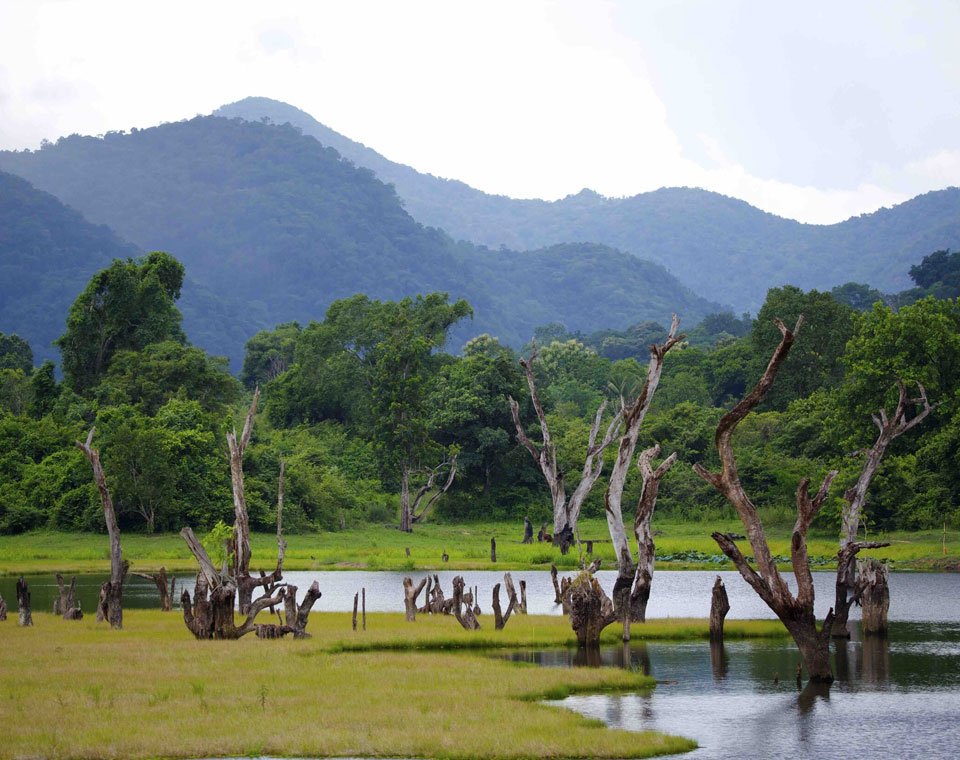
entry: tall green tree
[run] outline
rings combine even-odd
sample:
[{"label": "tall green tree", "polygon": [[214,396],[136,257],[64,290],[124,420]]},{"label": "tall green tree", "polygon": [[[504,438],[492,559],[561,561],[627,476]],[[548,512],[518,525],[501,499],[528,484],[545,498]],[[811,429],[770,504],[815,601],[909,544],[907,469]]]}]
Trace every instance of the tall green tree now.
[{"label": "tall green tree", "polygon": [[0,331],[0,369],[18,369],[29,375],[32,371],[34,359],[32,349],[27,341],[15,334],[6,335]]},{"label": "tall green tree", "polygon": [[122,350],[139,350],[151,343],[168,340],[184,343],[185,337],[181,328],[181,314],[174,304],[180,294],[184,276],[183,266],[168,253],[154,252],[140,259],[116,260],[107,268],[97,273],[70,308],[66,331],[56,342],[61,351],[63,373],[67,386],[78,393],[85,393],[95,386],[107,370],[115,353]]}]

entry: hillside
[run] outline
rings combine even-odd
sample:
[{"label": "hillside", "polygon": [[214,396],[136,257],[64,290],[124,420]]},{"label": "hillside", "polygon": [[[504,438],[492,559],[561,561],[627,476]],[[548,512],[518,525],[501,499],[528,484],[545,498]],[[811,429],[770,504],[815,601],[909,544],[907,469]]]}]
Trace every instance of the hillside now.
[{"label": "hillside", "polygon": [[[554,320],[585,331],[654,319],[665,322],[674,309],[691,325],[718,307],[684,288],[661,267],[599,245],[568,245],[524,253],[454,243],[444,232],[419,225],[405,211],[392,188],[295,129],[214,117],[204,117],[129,133],[109,133],[103,138],[70,136],[33,152],[0,152],[0,167],[22,176],[145,250],[167,250],[183,262],[193,286],[183,289],[184,328],[193,341],[212,352],[229,356],[235,368],[242,359],[242,343],[257,330],[286,321],[320,319],[331,301],[360,291],[381,299],[437,290],[468,299],[475,308],[475,321],[456,340],[485,330],[516,346],[528,339],[537,325]],[[78,287],[48,305],[62,316]]]},{"label": "hillside", "polygon": [[107,227],[92,224],[76,211],[65,206],[54,196],[38,190],[19,177],[0,172],[0,332],[15,332],[30,343],[37,363],[59,357],[51,342],[63,333],[67,308],[95,271],[107,265],[114,258],[124,258],[137,254],[134,247],[122,241]]},{"label": "hillside", "polygon": [[219,115],[292,124],[394,186],[410,214],[423,224],[440,227],[456,238],[494,247],[535,248],[570,241],[591,241],[608,245],[664,265],[693,290],[742,309],[756,310],[770,287],[790,282],[804,288],[826,289],[851,280],[867,283],[887,293],[909,287],[906,271],[925,255],[939,249],[960,247],[960,188],[928,193],[898,206],[831,225],[808,225],[769,214],[738,200],[699,189],[671,188],[620,199],[606,198],[587,190],[555,202],[520,200],[486,194],[462,183],[419,173],[325,127],[308,114],[289,105],[264,98],[249,98],[217,109]]}]

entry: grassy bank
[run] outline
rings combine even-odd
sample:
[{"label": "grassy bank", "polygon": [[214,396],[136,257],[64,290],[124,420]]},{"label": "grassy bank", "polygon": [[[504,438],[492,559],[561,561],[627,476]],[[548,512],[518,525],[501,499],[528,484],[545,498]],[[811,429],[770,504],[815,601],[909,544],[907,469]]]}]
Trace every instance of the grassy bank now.
[{"label": "grassy bank", "polygon": [[[574,693],[635,692],[653,688],[651,678],[620,669],[566,669],[530,667],[452,648],[465,646],[546,647],[568,644],[571,635],[566,621],[547,617],[514,617],[504,631],[465,632],[450,617],[423,617],[411,625],[395,614],[369,615],[367,632],[352,632],[347,614],[314,614],[310,619],[311,640],[197,642],[189,635],[179,614],[128,610],[123,631],[112,631],[88,617],[76,624],[35,612],[35,627],[21,630],[12,619],[0,624],[0,713],[7,730],[0,746],[0,758],[124,758],[246,756],[254,755],[467,758],[641,757],[683,751],[695,745],[681,738],[606,729],[599,722],[538,702]],[[684,639],[706,635],[705,621],[660,621],[634,627],[635,636]],[[728,635],[783,635],[779,623],[729,621]],[[615,641],[620,633],[611,626],[607,635]]]},{"label": "grassy bank", "polygon": [[[289,535],[285,566],[290,570],[381,569],[387,570],[460,569],[515,569],[548,568],[552,562],[562,569],[572,569],[578,564],[575,552],[564,557],[549,544],[521,545],[522,525],[510,523],[483,523],[456,525],[424,524],[407,535],[390,526],[374,525],[344,531]],[[109,569],[108,546],[106,535],[35,532],[16,536],[0,536],[0,574],[22,573],[103,571]],[[731,568],[710,537],[710,531],[738,532],[743,530],[737,521],[710,524],[655,522],[659,568]],[[942,531],[871,534],[871,540],[889,540],[891,547],[872,551],[870,555],[891,561],[897,569],[954,569],[960,566],[960,531],[947,531],[944,555]],[[195,565],[180,536],[173,534],[152,535],[123,534],[124,555],[140,570],[165,566],[170,570],[193,570]],[[606,524],[598,519],[581,523],[581,538],[595,540],[594,554],[604,559],[608,568],[614,561]],[[809,551],[818,567],[832,568],[838,544],[833,535],[812,535]],[[255,565],[269,566],[276,559],[276,536],[256,533],[252,538]],[[768,528],[774,554],[789,556],[789,526]],[[497,539],[497,564],[490,563],[490,538]],[[446,551],[450,561],[444,565],[440,556]]]}]

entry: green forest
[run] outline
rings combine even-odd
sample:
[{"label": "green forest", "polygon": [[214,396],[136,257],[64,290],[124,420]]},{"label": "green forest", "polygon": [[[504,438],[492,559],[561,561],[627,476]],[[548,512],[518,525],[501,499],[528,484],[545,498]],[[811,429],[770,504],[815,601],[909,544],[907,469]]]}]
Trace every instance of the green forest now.
[{"label": "green forest", "polygon": [[[103,514],[88,465],[75,444],[93,425],[123,529],[142,532],[171,531],[186,525],[209,528],[233,515],[224,433],[241,421],[256,386],[262,390],[261,410],[246,460],[248,505],[254,529],[271,528],[280,461],[286,466],[285,529],[292,532],[396,522],[404,472],[418,488],[430,471],[457,456],[455,483],[427,518],[438,521],[551,519],[549,493],[528,454],[517,442],[506,397],[514,396],[532,433],[537,424],[519,361],[521,354],[486,333],[452,346],[449,335],[469,322],[474,306],[439,291],[391,302],[360,294],[331,303],[322,322],[284,323],[249,336],[239,380],[224,361],[191,344],[177,303],[187,272],[171,254],[155,252],[139,258],[118,258],[93,276],[74,300],[58,345],[62,380],[51,360],[35,366],[33,348],[16,334],[0,334],[0,532],[8,534],[40,529],[102,531]],[[893,443],[871,492],[867,529],[908,529],[958,525],[960,517],[960,254],[938,250],[909,271],[916,287],[885,303],[866,287],[848,283],[830,293],[787,286],[770,290],[755,319],[721,312],[682,327],[686,340],[668,354],[660,387],[641,433],[641,446],[657,443],[680,458],[661,487],[657,513],[681,520],[707,521],[731,516],[723,498],[693,473],[691,464],[715,467],[713,437],[718,418],[757,380],[780,337],[772,318],[792,323],[802,313],[806,321],[763,409],[744,423],[737,437],[741,476],[766,520],[792,521],[794,492],[800,479],[838,468],[841,473],[817,527],[828,532],[836,528],[842,496],[863,465],[856,452],[871,446],[877,432],[871,417],[895,404],[899,379],[916,395],[921,384],[936,410],[921,426]],[[642,382],[651,343],[664,338],[666,327],[648,320],[625,330],[578,333],[552,322],[535,330],[537,381],[564,471],[572,481],[580,471],[591,421],[605,398],[609,415],[620,397]],[[602,477],[585,506],[584,517],[603,515]]]}]

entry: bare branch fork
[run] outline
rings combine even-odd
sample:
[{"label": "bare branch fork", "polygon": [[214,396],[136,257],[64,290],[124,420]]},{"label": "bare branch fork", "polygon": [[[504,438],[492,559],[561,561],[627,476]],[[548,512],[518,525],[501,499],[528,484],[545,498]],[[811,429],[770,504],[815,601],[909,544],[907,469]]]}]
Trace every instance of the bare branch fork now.
[{"label": "bare branch fork", "polygon": [[[428,471],[428,478],[425,484],[418,490],[413,499],[410,510],[412,523],[419,523],[440,498],[449,490],[453,483],[457,470],[457,455],[453,455],[433,469]],[[448,475],[442,485],[437,486],[437,479],[446,470]],[[433,492],[422,509],[418,510],[422,501],[431,491]]]},{"label": "bare branch fork", "polygon": [[91,446],[96,428],[91,427],[85,442],[76,441],[76,446],[80,449],[91,464],[93,474],[100,496],[110,543],[111,571],[110,580],[102,584],[96,617],[98,622],[107,619],[113,629],[122,629],[122,596],[123,586],[130,564],[122,558],[120,535],[115,509],[107,486],[105,474],[101,463],[99,451]]},{"label": "bare branch fork", "polygon": [[[836,471],[828,473],[816,493],[811,496],[809,478],[803,478],[796,492],[797,517],[791,537],[791,562],[796,577],[797,595],[793,595],[779,572],[767,542],[763,526],[756,508],[742,487],[732,446],[732,438],[737,426],[761,401],[773,383],[779,368],[786,359],[803,321],[802,315],[792,331],[779,319],[775,320],[782,337],[757,385],[729,412],[719,421],[715,440],[721,463],[721,473],[712,473],[699,465],[693,465],[697,474],[720,491],[735,508],[746,530],[757,568],[752,568],[729,535],[716,532],[711,535],[725,555],[731,559],[744,579],[777,615],[795,640],[812,680],[830,683],[833,679],[829,656],[829,643],[834,613],[832,608],[818,631],[814,611],[814,589],[806,542],[807,533],[814,518],[825,502]],[[851,546],[850,553],[855,554],[862,546]]]},{"label": "bare branch fork", "polygon": [[603,401],[597,410],[591,427],[580,481],[568,499],[564,479],[564,474],[558,464],[556,448],[551,436],[545,412],[539,396],[533,371],[533,364],[538,356],[537,343],[533,340],[530,358],[518,360],[525,375],[532,403],[540,425],[542,442],[539,447],[528,436],[520,417],[519,404],[512,396],[508,396],[517,439],[528,451],[543,475],[550,489],[554,515],[554,526],[553,539],[565,555],[573,541],[579,516],[583,503],[602,472],[604,452],[618,432],[622,418],[622,411],[618,410],[609,423],[602,439],[597,442],[607,402]]}]

